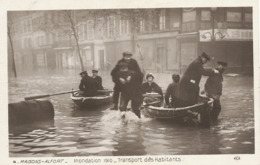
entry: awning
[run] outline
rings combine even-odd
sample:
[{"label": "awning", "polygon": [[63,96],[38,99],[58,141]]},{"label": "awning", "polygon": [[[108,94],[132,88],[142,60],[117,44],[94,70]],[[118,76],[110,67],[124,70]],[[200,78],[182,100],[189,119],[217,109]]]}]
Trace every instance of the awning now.
[{"label": "awning", "polygon": [[68,50],[73,48],[71,47],[56,47],[58,48],[54,48],[52,49],[59,50]]}]

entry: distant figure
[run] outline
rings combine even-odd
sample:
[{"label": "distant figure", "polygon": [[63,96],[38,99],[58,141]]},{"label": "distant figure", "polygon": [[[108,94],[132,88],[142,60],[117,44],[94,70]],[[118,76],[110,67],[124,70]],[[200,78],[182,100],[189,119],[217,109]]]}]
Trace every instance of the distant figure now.
[{"label": "distant figure", "polygon": [[128,69],[128,65],[126,62],[122,62],[118,64],[119,69],[120,68],[117,74],[118,80],[115,81],[118,81],[121,85],[121,91],[120,111],[126,111],[127,107],[129,101],[131,101],[131,106],[134,113],[140,118],[140,105],[142,104],[142,100],[141,85],[139,81],[138,80],[138,74],[135,74],[137,73],[133,71]]},{"label": "distant figure", "polygon": [[118,62],[115,67],[111,72],[112,79],[115,84],[114,88],[113,99],[114,106],[110,109],[118,109],[118,106],[119,94],[121,90],[121,84],[118,78],[118,74],[119,68],[120,68],[118,64],[122,62],[123,62],[127,63],[128,67],[128,69],[134,71],[136,75],[136,81],[141,84],[143,79],[143,75],[138,64],[136,60],[132,58],[132,53],[130,52],[123,52],[123,58],[120,60]]},{"label": "distant figure", "polygon": [[87,72],[85,71],[84,71],[80,73],[80,75],[82,78],[80,83],[79,88],[81,92],[79,93],[83,93],[83,96],[88,97],[92,97],[97,95],[98,85],[97,83],[92,77],[88,76]]},{"label": "distant figure", "polygon": [[213,122],[216,122],[218,118],[219,114],[221,110],[220,97],[222,95],[222,91],[223,85],[222,86],[223,78],[222,74],[224,73],[225,69],[226,68],[228,64],[225,62],[220,61],[219,60],[218,65],[215,69],[219,71],[219,74],[214,74],[210,76],[209,77],[206,82],[204,87],[206,92],[206,95],[209,97],[214,99],[212,112],[211,114],[211,118]]},{"label": "distant figure", "polygon": [[158,101],[163,101],[163,95],[162,90],[157,83],[154,82],[154,75],[152,73],[148,73],[146,77],[147,82],[143,83],[142,86],[142,90],[143,94],[150,93],[156,93],[160,95],[159,99],[158,97],[153,97],[152,95],[150,96],[144,97],[144,102],[146,103],[150,103]]},{"label": "distant figure", "polygon": [[98,70],[92,70],[92,76],[93,74],[92,78],[98,83],[98,88],[99,90],[103,90],[104,89],[102,85],[102,79],[98,74]]},{"label": "distant figure", "polygon": [[[176,89],[180,79],[180,76],[176,74],[173,74],[172,77],[173,82],[172,83],[168,85],[165,96],[165,99],[166,107],[178,107],[179,105],[178,106],[178,101],[175,97],[174,94],[175,96]],[[170,103],[169,98],[171,98],[171,102]]]},{"label": "distant figure", "polygon": [[179,103],[180,107],[183,107],[193,105],[197,103],[198,103],[199,91],[199,85],[202,75],[207,76],[213,75],[214,73],[218,73],[218,71],[216,70],[208,69],[204,69],[203,66],[205,64],[210,60],[210,58],[207,54],[203,52],[200,56],[195,59],[188,67],[184,73],[177,87],[176,91],[175,96]]}]

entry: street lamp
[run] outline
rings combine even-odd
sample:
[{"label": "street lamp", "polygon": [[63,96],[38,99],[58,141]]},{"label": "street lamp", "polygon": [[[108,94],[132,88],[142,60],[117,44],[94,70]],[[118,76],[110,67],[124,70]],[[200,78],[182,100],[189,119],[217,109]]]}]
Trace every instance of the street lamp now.
[{"label": "street lamp", "polygon": [[212,7],[211,9],[212,13],[211,11],[212,15],[212,28],[211,41],[211,45],[212,57],[214,57],[214,49],[215,35],[215,30],[214,32],[215,26],[215,14],[217,10],[217,8],[216,7]]}]

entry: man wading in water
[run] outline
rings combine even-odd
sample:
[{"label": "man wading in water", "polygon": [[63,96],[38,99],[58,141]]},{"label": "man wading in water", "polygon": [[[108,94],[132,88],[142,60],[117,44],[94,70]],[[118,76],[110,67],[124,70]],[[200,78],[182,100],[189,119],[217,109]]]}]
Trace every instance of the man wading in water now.
[{"label": "man wading in water", "polygon": [[134,71],[136,75],[136,81],[142,85],[143,75],[138,64],[136,60],[132,58],[132,53],[130,52],[125,51],[124,53],[123,51],[123,58],[119,60],[115,67],[111,72],[112,79],[115,84],[114,88],[113,99],[114,106],[110,109],[113,110],[117,110],[118,108],[119,93],[121,92],[121,83],[119,81],[118,77],[118,73],[119,69],[120,69],[118,64],[122,62],[123,62],[127,63],[128,69]]}]

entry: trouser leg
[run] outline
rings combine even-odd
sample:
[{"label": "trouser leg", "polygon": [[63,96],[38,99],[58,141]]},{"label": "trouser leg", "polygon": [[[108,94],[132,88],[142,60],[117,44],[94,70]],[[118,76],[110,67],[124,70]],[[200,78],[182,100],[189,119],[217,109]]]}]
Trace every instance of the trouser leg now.
[{"label": "trouser leg", "polygon": [[140,111],[140,107],[142,103],[142,98],[141,97],[139,98],[133,98],[131,101],[132,106],[131,104],[131,106],[133,110],[134,113],[140,118],[141,118]]},{"label": "trouser leg", "polygon": [[213,121],[217,121],[219,114],[221,110],[221,106],[220,101],[221,100],[217,99],[215,101],[214,99],[212,113],[211,112],[211,117]]},{"label": "trouser leg", "polygon": [[119,107],[120,111],[126,111],[128,103],[130,100],[131,99],[125,96],[122,96],[121,94],[120,105]]},{"label": "trouser leg", "polygon": [[118,109],[118,103],[119,99],[120,89],[119,85],[115,84],[114,89],[113,97],[113,101],[114,105],[112,109]]}]

